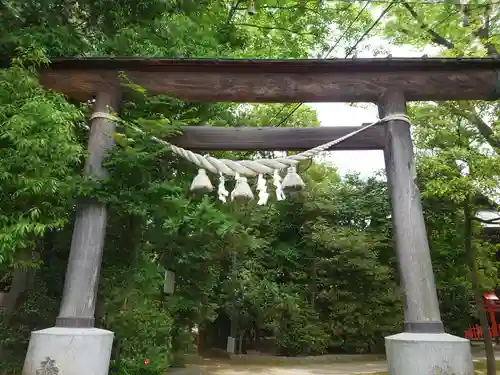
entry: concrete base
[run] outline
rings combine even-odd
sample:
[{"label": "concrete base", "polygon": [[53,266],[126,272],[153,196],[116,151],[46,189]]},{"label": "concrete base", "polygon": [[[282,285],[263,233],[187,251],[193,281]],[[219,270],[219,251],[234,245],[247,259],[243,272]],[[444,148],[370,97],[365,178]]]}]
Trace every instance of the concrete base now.
[{"label": "concrete base", "polygon": [[389,370],[389,375],[474,375],[473,364],[470,344],[469,340],[443,333],[437,334],[403,333],[391,336],[385,338],[385,343],[387,359]]},{"label": "concrete base", "polygon": [[42,362],[47,360],[47,357],[54,361],[53,364],[59,368],[59,374],[66,375],[108,375],[111,352],[114,336],[113,332],[94,328],[64,328],[54,327],[46,329],[32,332],[26,357],[23,370],[22,375],[37,375],[44,372],[36,372],[43,366]]}]

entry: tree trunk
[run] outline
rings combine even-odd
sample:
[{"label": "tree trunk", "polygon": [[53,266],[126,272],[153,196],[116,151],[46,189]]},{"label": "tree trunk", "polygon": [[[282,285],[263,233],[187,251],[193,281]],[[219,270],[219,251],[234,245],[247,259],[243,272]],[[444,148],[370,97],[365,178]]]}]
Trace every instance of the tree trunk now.
[{"label": "tree trunk", "polygon": [[254,350],[256,350],[260,351],[261,343],[261,335],[260,326],[261,328],[260,321],[258,320],[256,320],[254,324],[255,334],[254,346]]},{"label": "tree trunk", "polygon": [[5,314],[8,320],[10,320],[10,318],[15,311],[18,306],[18,302],[22,293],[25,291],[27,278],[27,270],[24,268],[16,268],[13,272],[11,287],[6,299],[5,308]]},{"label": "tree trunk", "polygon": [[480,287],[477,267],[476,256],[472,242],[472,216],[470,202],[468,199],[464,205],[464,220],[465,224],[464,229],[464,247],[469,260],[471,282],[477,311],[479,317],[484,339],[486,359],[487,361],[487,375],[496,375],[496,364],[492,338],[489,331],[489,326],[486,313],[484,309],[483,298],[482,291]]},{"label": "tree trunk", "polygon": [[[236,296],[233,290],[233,293],[231,297],[232,301],[232,307],[231,311],[229,315],[230,321],[230,332],[227,343],[227,350],[229,354],[235,354],[235,350],[237,337],[238,325],[238,318],[236,310],[235,312],[236,306]],[[236,252],[233,252],[232,257],[232,262],[231,266],[232,278],[233,286],[236,280]]]},{"label": "tree trunk", "polygon": [[240,355],[243,354],[243,341],[245,333],[245,330],[241,330],[239,334],[239,340],[238,349],[237,353]]},{"label": "tree trunk", "polygon": [[[122,237],[123,241],[120,245],[122,249],[126,249],[129,256],[130,268],[133,270],[137,268],[140,256],[142,241],[143,222],[140,217],[133,215],[129,215],[126,224],[125,229],[127,234]],[[95,318],[97,322],[102,322],[105,312],[105,297],[103,294],[103,289],[100,287],[100,293],[98,293],[98,303],[99,309],[96,309]],[[122,337],[115,336],[112,349],[112,358],[116,361],[120,361],[120,356]],[[126,282],[126,287],[122,292],[124,297],[124,301],[123,305],[126,305],[127,297],[129,293],[129,288],[133,287],[134,272],[130,272],[129,278]],[[108,326],[104,324],[103,328],[112,330],[112,326]]]},{"label": "tree trunk", "polygon": [[[19,267],[14,269],[12,278],[11,287],[6,299],[5,308],[5,314],[8,322],[17,309],[25,299],[27,290],[31,287],[34,280],[34,274],[35,270],[31,268]],[[35,259],[34,253],[29,253],[25,251],[20,255],[20,259],[24,261],[33,260]]]},{"label": "tree trunk", "polygon": [[311,305],[312,309],[315,309],[315,304],[317,292],[317,267],[316,256],[314,250],[313,250],[312,254],[312,258],[311,271],[309,289],[310,287],[310,297]]}]

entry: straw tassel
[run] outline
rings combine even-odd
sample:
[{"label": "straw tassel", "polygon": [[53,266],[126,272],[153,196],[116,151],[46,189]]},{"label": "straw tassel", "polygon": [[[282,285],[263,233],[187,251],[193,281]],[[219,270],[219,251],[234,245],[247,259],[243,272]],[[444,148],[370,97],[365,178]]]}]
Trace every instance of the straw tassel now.
[{"label": "straw tassel", "polygon": [[305,185],[302,179],[297,173],[295,165],[288,168],[288,170],[287,174],[285,177],[282,182],[282,185],[283,191],[288,192],[296,192],[302,190],[305,186]]},{"label": "straw tassel", "polygon": [[249,200],[254,198],[253,192],[252,191],[247,181],[247,178],[239,175],[240,174],[236,174],[236,183],[234,188],[231,194],[231,200]]},{"label": "straw tassel", "polygon": [[195,192],[197,192],[204,193],[213,191],[213,187],[211,182],[207,174],[205,169],[199,169],[197,174],[193,180],[192,184],[191,185],[190,191]]}]

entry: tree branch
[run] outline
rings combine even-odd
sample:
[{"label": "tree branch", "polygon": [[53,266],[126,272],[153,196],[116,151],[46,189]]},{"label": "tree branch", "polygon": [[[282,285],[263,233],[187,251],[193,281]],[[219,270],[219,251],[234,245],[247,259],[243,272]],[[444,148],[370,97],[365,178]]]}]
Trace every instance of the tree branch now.
[{"label": "tree branch", "polygon": [[490,11],[491,9],[489,5],[485,7],[485,22],[484,26],[480,28],[474,33],[479,39],[487,51],[488,56],[499,56],[498,50],[495,45],[491,42],[490,38],[490,23],[491,25]]},{"label": "tree branch", "polygon": [[474,108],[471,108],[470,112],[467,116],[468,120],[474,124],[477,128],[479,132],[485,139],[490,146],[498,152],[500,149],[500,140],[496,139],[493,129],[486,123],[479,116]]},{"label": "tree branch", "polygon": [[477,113],[475,109],[472,105],[466,105],[466,108],[463,103],[458,107],[453,106],[449,106],[454,114],[460,117],[465,118],[474,125],[477,129],[479,133],[494,150],[498,153],[500,150],[500,140],[496,138],[493,129],[485,122],[481,118]]},{"label": "tree branch", "polygon": [[316,35],[313,33],[305,32],[301,32],[288,29],[279,27],[264,26],[253,24],[244,23],[240,23],[238,24],[234,24],[234,26],[240,26],[251,27],[264,30],[278,30],[288,32],[293,34],[302,35]]},{"label": "tree branch", "polygon": [[486,224],[493,224],[499,222],[500,224],[500,217],[486,220],[478,218],[479,217],[472,217],[472,221],[473,220]]},{"label": "tree branch", "polygon": [[[270,9],[289,10],[302,10],[312,12],[316,14],[320,14],[317,9],[307,7],[305,6],[301,6],[298,4],[294,6],[273,6],[267,5],[269,6],[263,5],[259,6],[259,9]],[[235,10],[245,10],[248,8],[244,8],[238,7],[240,8],[235,8]]]},{"label": "tree branch", "polygon": [[235,13],[238,8],[239,3],[240,5],[241,0],[232,0],[232,2],[231,7],[229,12],[227,22],[225,23],[229,24],[232,20],[233,17]]},{"label": "tree branch", "polygon": [[431,40],[435,43],[443,46],[449,49],[454,49],[454,44],[430,28],[425,22],[420,19],[418,15],[415,11],[412,6],[411,6],[405,1],[403,1],[402,4],[409,12],[415,20],[419,23],[421,28],[427,32],[431,36]]},{"label": "tree branch", "polygon": [[[484,138],[489,145],[498,153],[500,150],[500,139],[496,139],[493,129],[479,117],[474,107],[471,106],[465,115],[462,110],[454,110],[456,115],[467,118],[468,121],[475,125],[478,131]],[[485,11],[485,21],[484,26],[475,31],[474,35],[478,37],[480,41],[487,50],[488,55],[493,56],[499,56],[498,48],[490,41],[490,27],[491,21],[490,12],[491,8],[487,4]],[[433,42],[452,50],[455,47],[453,43],[442,36],[432,29],[423,21],[419,17],[413,8],[404,0],[402,4],[420,25],[420,27],[430,35]],[[494,23],[500,14],[497,14],[493,20]]]}]

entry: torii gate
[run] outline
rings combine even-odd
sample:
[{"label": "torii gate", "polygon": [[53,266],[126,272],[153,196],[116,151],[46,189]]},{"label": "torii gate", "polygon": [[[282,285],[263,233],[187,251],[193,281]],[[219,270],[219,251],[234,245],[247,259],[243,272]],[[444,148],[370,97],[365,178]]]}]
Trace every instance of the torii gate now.
[{"label": "torii gate", "polygon": [[[405,113],[406,101],[495,100],[500,96],[500,59],[456,59],[425,58],[421,59],[242,60],[185,59],[181,60],[124,58],[64,58],[54,60],[40,72],[42,85],[82,101],[96,98],[94,113],[118,112],[122,93],[118,74],[123,71],[131,81],[146,88],[150,94],[166,94],[189,101],[280,102],[370,102],[378,104],[381,117]],[[390,375],[426,375],[437,374],[474,375],[469,341],[445,333],[441,320],[419,190],[417,186],[412,143],[409,124],[400,120],[391,120],[383,127],[374,127],[343,143],[335,149],[383,149],[391,199],[396,248],[405,300],[404,307],[405,317],[404,332],[385,339]],[[55,327],[33,332],[22,375],[36,375],[41,362],[50,357],[64,375],[107,375],[113,338],[112,332],[94,328],[94,311],[107,217],[106,205],[96,201],[88,201],[79,206],[72,241],[61,307]],[[288,129],[184,127],[184,134],[173,141],[176,145],[194,150],[303,150],[347,134],[353,128]],[[85,166],[85,174],[101,177],[106,175],[101,163],[112,141],[108,135],[116,127],[110,119],[101,115],[92,117],[88,149],[90,154]]]}]

